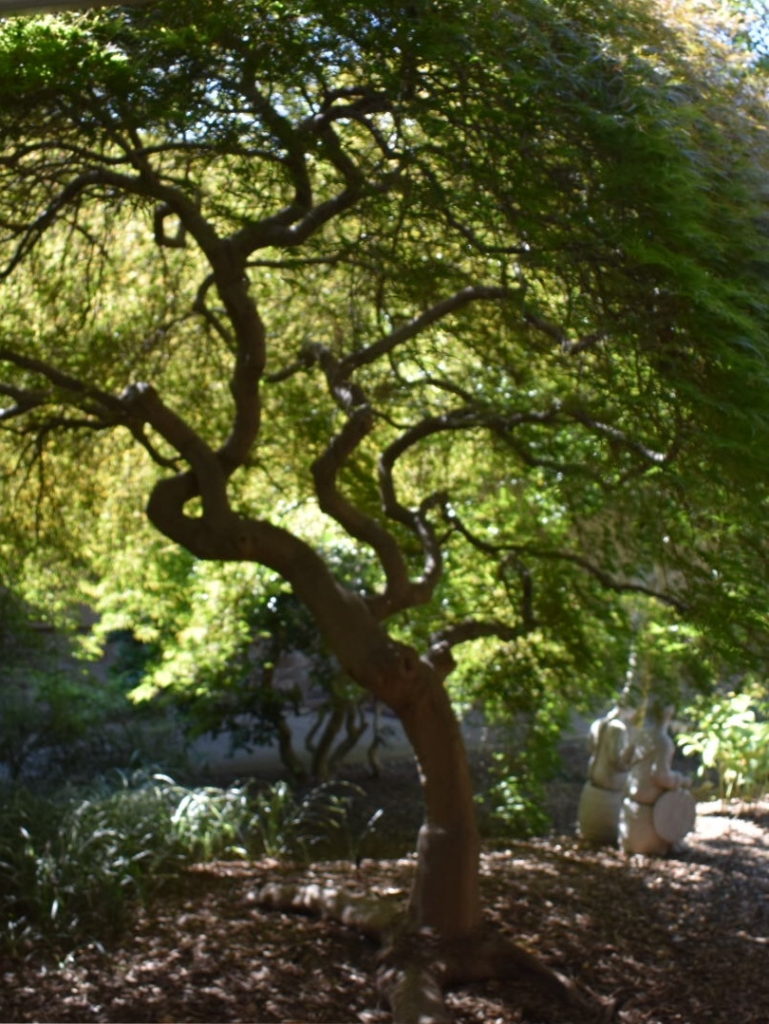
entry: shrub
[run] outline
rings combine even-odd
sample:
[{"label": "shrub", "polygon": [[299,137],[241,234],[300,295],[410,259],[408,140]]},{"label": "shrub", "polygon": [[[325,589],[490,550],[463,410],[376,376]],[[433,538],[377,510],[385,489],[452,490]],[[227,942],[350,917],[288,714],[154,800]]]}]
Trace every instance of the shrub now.
[{"label": "shrub", "polygon": [[22,937],[58,941],[67,936],[77,939],[118,929],[124,922],[130,906],[175,873],[185,861],[185,848],[168,824],[173,810],[173,793],[163,777],[122,777],[117,785],[102,783],[87,794],[65,789],[52,798],[42,798],[23,788],[15,788],[7,796],[0,814],[3,838],[0,842],[0,907],[7,925],[5,940],[16,942]]},{"label": "shrub", "polygon": [[680,749],[684,755],[698,757],[700,763],[697,772],[706,793],[710,784],[708,777],[715,777],[718,795],[724,799],[757,799],[769,791],[769,702],[749,693],[730,693],[716,700],[710,699],[687,710],[696,725],[692,730],[679,736]]},{"label": "shrub", "polygon": [[544,794],[543,784],[511,774],[499,762],[496,767],[499,774],[480,799],[484,820],[484,831],[494,838],[525,838],[543,833],[550,823],[548,815],[543,806]]},{"label": "shrub", "polygon": [[16,785],[0,796],[0,944],[12,952],[21,952],[33,943],[46,942],[58,947],[113,934],[124,926],[137,902],[146,898],[177,878],[191,862],[261,855],[307,859],[316,854],[355,856],[358,834],[349,828],[348,816],[353,787],[326,785],[299,796],[283,781],[256,792],[246,786],[187,788],[162,773],[139,771],[128,774],[116,772],[84,791],[68,788],[48,798]]}]

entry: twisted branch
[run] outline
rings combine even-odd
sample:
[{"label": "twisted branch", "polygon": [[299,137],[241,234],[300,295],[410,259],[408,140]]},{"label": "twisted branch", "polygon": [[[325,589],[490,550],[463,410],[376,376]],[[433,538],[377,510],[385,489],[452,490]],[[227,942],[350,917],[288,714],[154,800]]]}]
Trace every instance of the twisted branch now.
[{"label": "twisted branch", "polygon": [[515,298],[519,292],[505,287],[476,285],[467,287],[436,303],[409,321],[403,324],[375,343],[349,355],[341,361],[340,372],[345,375],[350,374],[360,367],[371,363],[394,350],[398,346],[421,333],[429,327],[469,304],[481,300],[494,300]]},{"label": "twisted branch", "polygon": [[185,496],[182,506],[198,493],[203,501],[204,514],[217,521],[230,512],[227,490],[227,476],[221,458],[184,420],[164,404],[153,387],[147,384],[136,384],[127,389],[121,397],[121,403],[132,419],[147,423],[155,430],[175,449],[191,468],[194,479],[184,483],[183,490]]},{"label": "twisted branch", "polygon": [[342,428],[331,440],[322,454],[315,459],[311,467],[317,496],[321,509],[332,517],[352,536],[371,547],[376,553],[384,570],[386,579],[385,605],[401,604],[408,587],[408,570],[399,546],[394,536],[376,521],[362,512],[343,497],[338,488],[338,476],[355,450],[372,430],[375,422],[373,412],[361,388],[340,376],[340,364],[323,346],[312,346],[306,354],[316,360],[325,374],[329,390],[336,403],[348,416]]}]

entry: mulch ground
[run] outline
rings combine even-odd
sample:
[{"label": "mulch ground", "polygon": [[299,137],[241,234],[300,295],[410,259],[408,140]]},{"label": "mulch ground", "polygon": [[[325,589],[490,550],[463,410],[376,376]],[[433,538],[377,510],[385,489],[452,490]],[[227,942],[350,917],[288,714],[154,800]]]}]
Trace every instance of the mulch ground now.
[{"label": "mulch ground", "polygon": [[[766,1024],[769,1020],[769,805],[748,809],[701,813],[683,851],[669,858],[626,857],[615,850],[588,850],[571,837],[549,837],[487,851],[483,858],[483,889],[490,921],[553,966],[601,994],[621,999],[620,1024]],[[57,962],[32,955],[21,961],[0,961],[0,1019],[4,1022],[301,1022],[305,1024],[387,1024],[391,1016],[377,1003],[371,980],[378,947],[345,926],[259,909],[253,895],[264,882],[288,876],[385,896],[407,892],[413,867],[410,857],[383,861],[329,862],[298,870],[270,861],[245,863],[221,862],[190,870],[182,888],[159,899],[140,913],[130,934],[108,948],[92,943]],[[564,1011],[543,1009],[525,988],[512,982],[473,985],[448,996],[458,1024],[569,1024]]]}]

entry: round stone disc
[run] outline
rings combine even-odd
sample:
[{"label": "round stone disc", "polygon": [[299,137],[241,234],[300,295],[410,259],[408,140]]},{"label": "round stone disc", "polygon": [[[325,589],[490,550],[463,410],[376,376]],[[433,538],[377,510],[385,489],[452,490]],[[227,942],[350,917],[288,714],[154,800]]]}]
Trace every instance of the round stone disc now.
[{"label": "round stone disc", "polygon": [[653,813],[653,821],[656,832],[665,840],[671,843],[679,842],[693,827],[696,815],[696,803],[688,789],[673,789],[666,792],[660,796],[654,804]]}]

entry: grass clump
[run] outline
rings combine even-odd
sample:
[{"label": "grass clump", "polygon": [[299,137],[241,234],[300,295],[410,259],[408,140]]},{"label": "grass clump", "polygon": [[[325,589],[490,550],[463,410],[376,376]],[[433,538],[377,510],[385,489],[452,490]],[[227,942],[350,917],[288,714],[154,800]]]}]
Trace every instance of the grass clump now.
[{"label": "grass clump", "polygon": [[86,790],[67,788],[47,797],[15,785],[0,794],[0,944],[8,953],[21,954],[34,945],[58,948],[110,937],[124,928],[136,905],[180,877],[188,864],[225,858],[245,858],[263,855],[309,859],[315,850],[330,851],[337,835],[345,835],[346,798],[326,786],[299,797],[282,781],[260,791],[239,783],[226,788],[182,786],[163,773],[141,771],[128,774],[114,772]]}]

